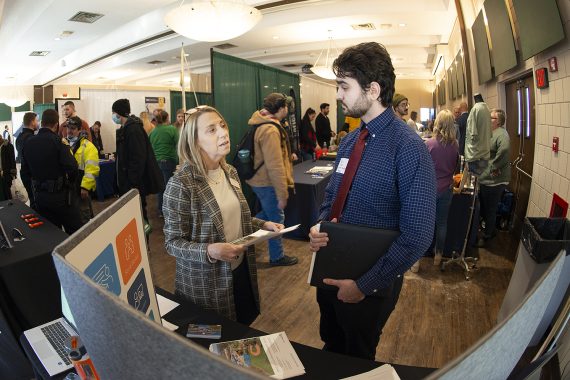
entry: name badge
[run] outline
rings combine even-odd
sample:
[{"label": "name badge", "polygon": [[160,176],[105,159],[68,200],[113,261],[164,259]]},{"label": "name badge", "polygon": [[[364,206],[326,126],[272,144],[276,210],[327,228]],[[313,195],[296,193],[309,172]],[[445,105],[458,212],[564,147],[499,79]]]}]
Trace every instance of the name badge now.
[{"label": "name badge", "polygon": [[240,188],[241,188],[240,182],[236,180],[233,178],[229,178],[230,180],[230,184],[235,187]]},{"label": "name badge", "polygon": [[342,158],[340,161],[336,170],[337,173],[344,174],[349,160],[348,158]]}]

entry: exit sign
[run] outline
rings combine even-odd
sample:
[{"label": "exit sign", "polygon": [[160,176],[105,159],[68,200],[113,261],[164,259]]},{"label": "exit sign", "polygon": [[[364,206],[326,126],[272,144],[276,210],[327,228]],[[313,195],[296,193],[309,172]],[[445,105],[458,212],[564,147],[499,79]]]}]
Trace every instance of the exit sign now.
[{"label": "exit sign", "polygon": [[537,88],[541,89],[549,87],[548,76],[548,72],[546,68],[540,68],[542,69],[537,69],[535,72],[536,82]]}]

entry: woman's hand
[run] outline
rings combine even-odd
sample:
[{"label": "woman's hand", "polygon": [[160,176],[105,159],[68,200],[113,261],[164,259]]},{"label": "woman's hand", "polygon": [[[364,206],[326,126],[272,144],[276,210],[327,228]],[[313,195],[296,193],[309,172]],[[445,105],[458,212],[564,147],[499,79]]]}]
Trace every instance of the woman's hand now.
[{"label": "woman's hand", "polygon": [[214,260],[219,260],[229,262],[233,261],[238,259],[240,254],[244,252],[247,246],[241,245],[236,245],[228,243],[214,243],[207,246],[207,252],[209,257]]},{"label": "woman's hand", "polygon": [[285,228],[283,224],[276,223],[269,221],[268,221],[264,223],[262,229],[267,231],[271,231],[278,232]]}]

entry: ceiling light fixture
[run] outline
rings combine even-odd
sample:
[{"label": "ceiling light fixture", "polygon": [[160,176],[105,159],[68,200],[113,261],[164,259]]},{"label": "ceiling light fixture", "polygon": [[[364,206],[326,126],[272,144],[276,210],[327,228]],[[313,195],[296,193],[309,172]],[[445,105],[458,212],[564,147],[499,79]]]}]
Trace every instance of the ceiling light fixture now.
[{"label": "ceiling light fixture", "polygon": [[326,51],[326,56],[324,61],[319,62],[325,50],[324,47],[321,51],[314,64],[310,70],[318,76],[323,78],[332,80],[336,79],[336,75],[334,73],[332,69],[332,65],[335,57],[338,56],[338,51],[335,46],[336,55],[331,57],[331,47],[333,47],[333,40],[331,35],[329,38],[328,45]]},{"label": "ceiling light fixture", "polygon": [[181,35],[194,40],[211,42],[229,40],[239,36],[250,30],[261,20],[262,16],[261,12],[257,9],[246,4],[241,0],[195,0],[187,4],[183,4],[167,13],[164,20],[168,26],[177,33]]},{"label": "ceiling light fixture", "polygon": [[3,96],[0,96],[0,103],[3,103],[10,107],[14,107],[15,108],[23,105],[29,100],[22,88],[17,86],[12,87],[3,87],[1,91]]}]

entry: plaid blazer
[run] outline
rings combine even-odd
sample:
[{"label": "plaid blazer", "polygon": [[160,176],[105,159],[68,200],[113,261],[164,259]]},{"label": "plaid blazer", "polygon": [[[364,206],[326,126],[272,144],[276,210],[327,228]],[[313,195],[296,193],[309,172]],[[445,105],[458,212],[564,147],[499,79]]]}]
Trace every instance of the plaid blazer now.
[{"label": "plaid blazer", "polygon": [[[207,245],[211,243],[226,242],[224,232],[221,212],[205,176],[200,173],[196,165],[192,163],[184,163],[169,181],[164,194],[163,205],[165,244],[167,252],[176,258],[175,292],[206,309],[215,311],[234,320],[236,316],[233,292],[233,277],[230,263],[219,260],[212,264],[207,257]],[[243,235],[245,236],[261,228],[265,221],[251,217],[250,211],[241,189],[238,174],[234,167],[227,165],[223,170],[227,178],[234,179],[229,181],[241,205],[241,219]],[[249,246],[246,256],[253,293],[258,310],[260,310],[255,253],[254,246]]]}]

